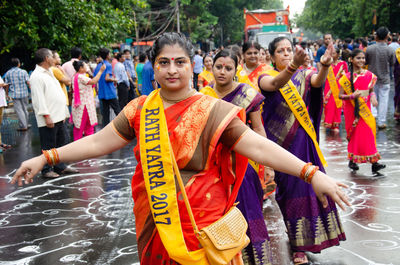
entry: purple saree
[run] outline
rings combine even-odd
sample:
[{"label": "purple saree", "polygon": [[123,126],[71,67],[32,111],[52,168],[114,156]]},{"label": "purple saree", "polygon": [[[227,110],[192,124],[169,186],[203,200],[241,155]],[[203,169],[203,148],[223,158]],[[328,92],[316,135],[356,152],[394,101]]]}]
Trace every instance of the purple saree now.
[{"label": "purple saree", "polygon": [[398,59],[397,58],[394,67],[394,83],[395,87],[394,106],[394,116],[395,120],[399,122],[400,120],[400,63]]},{"label": "purple saree", "polygon": [[[248,223],[248,229],[247,234],[251,241],[250,243],[242,252],[244,264],[268,265],[272,264],[272,256],[270,246],[270,240],[264,219],[262,209],[263,195],[263,191],[259,177],[257,172],[250,163],[249,163],[242,183],[236,201],[240,202],[237,207],[239,208],[245,217]],[[222,99],[246,110],[246,120],[249,121],[249,113],[252,112],[259,111],[264,98],[264,97],[249,85],[241,83],[237,87],[237,88]]]},{"label": "purple saree", "polygon": [[[276,199],[281,209],[288,232],[291,247],[294,252],[309,251],[317,253],[326,248],[333,246],[338,245],[340,240],[345,240],[345,235],[340,221],[339,216],[335,203],[328,197],[329,206],[324,208],[316,196],[311,185],[304,182],[296,177],[278,172],[276,172],[275,179],[277,184]],[[264,121],[264,125],[268,138],[280,145],[293,154],[304,161],[311,162],[315,165],[319,166],[320,170],[324,172],[324,170],[312,140],[298,122],[289,108],[284,99],[279,91],[273,92],[269,92],[261,91],[265,97],[262,116]],[[308,109],[310,117],[316,130],[318,139],[323,103],[323,92],[322,88],[311,88],[311,77],[314,72],[307,70],[298,70],[292,77],[292,81],[303,99]]]}]

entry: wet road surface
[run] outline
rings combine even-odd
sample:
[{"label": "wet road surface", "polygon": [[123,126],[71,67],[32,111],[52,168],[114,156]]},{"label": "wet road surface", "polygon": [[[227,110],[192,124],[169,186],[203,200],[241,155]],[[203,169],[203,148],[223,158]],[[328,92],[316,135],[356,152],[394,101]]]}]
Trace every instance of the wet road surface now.
[{"label": "wet road surface", "polygon": [[[138,259],[130,182],[136,163],[132,153],[134,143],[110,155],[69,165],[80,170],[79,174],[65,176],[55,179],[44,179],[36,176],[34,184],[19,188],[8,183],[14,171],[22,161],[40,153],[40,146],[37,128],[31,112],[32,128],[27,132],[15,132],[18,125],[15,115],[7,114],[2,129],[3,141],[14,146],[0,155],[0,264],[119,264],[138,264]],[[400,163],[400,127],[390,118],[387,131],[378,131],[377,137],[378,149],[382,156],[381,162],[387,164],[387,168],[382,171],[382,176],[372,176],[370,165],[361,165],[357,173],[351,172],[347,167],[347,143],[343,129],[338,135],[333,135],[321,128],[321,148],[328,162],[327,173],[332,177],[345,183],[351,187],[346,191],[353,205],[341,214],[342,220],[347,238],[341,245],[325,250],[320,254],[307,254],[312,264],[331,265],[400,264]],[[274,264],[291,264],[286,232],[278,207],[272,199],[264,203],[264,212],[273,247]]]}]

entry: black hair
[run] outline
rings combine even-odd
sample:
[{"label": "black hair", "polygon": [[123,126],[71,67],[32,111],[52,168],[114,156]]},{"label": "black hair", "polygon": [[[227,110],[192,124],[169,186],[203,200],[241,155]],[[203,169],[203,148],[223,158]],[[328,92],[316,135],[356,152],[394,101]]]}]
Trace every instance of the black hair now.
[{"label": "black hair", "polygon": [[238,56],[236,52],[234,50],[230,49],[224,49],[217,53],[215,57],[214,58],[213,63],[213,67],[218,58],[225,57],[229,57],[234,61],[235,67],[235,73],[238,65]]},{"label": "black hair", "polygon": [[326,37],[324,36],[331,35],[332,38],[332,34],[330,33],[326,33],[323,35],[323,39]]},{"label": "black hair", "polygon": [[47,48],[41,48],[37,50],[34,55],[34,60],[36,64],[40,64],[40,63],[44,62],[47,56],[52,56],[52,51]]},{"label": "black hair", "polygon": [[368,43],[365,39],[361,38],[360,40],[363,46],[366,47],[368,46]]},{"label": "black hair", "polygon": [[277,46],[277,44],[283,40],[288,40],[290,43],[293,49],[293,44],[291,40],[288,38],[284,36],[279,37],[275,38],[272,42],[269,43],[269,49],[268,49],[271,56],[274,56]]},{"label": "black hair", "polygon": [[14,67],[18,67],[19,63],[20,65],[20,60],[17,58],[11,58],[11,66]]},{"label": "black hair", "polygon": [[82,54],[82,49],[78,47],[73,47],[72,49],[71,47],[70,55],[71,53],[71,58],[79,58]]},{"label": "black hair", "polygon": [[100,48],[98,52],[99,56],[104,60],[106,60],[106,59],[110,52],[109,49],[105,48]]},{"label": "black hair", "polygon": [[393,42],[398,42],[399,38],[396,36],[393,37]]},{"label": "black hair", "polygon": [[244,43],[242,47],[242,53],[244,54],[248,49],[253,48],[257,49],[259,52],[261,48],[261,46],[258,42],[254,41],[248,41]]},{"label": "black hair", "polygon": [[84,61],[80,60],[76,60],[78,61],[73,61],[73,63],[72,63],[74,68],[76,72],[78,72],[80,68],[84,66]]},{"label": "black hair", "polygon": [[122,56],[122,53],[117,53],[115,57],[116,60],[117,58],[118,62]]},{"label": "black hair", "polygon": [[300,46],[304,49],[308,48],[307,47],[307,42],[303,41],[301,43],[300,41]]},{"label": "black hair", "polygon": [[209,57],[213,60],[212,56],[208,55],[210,54],[205,54],[203,58],[203,65],[205,63],[205,59],[208,57]]},{"label": "black hair", "polygon": [[377,35],[378,40],[385,40],[385,39],[388,35],[389,34],[389,30],[385,27],[382,27],[378,28],[376,32],[376,37]]},{"label": "black hair", "polygon": [[140,63],[144,63],[146,59],[147,55],[146,57],[146,53],[141,52],[139,55],[139,61]]},{"label": "black hair", "polygon": [[127,52],[131,53],[132,52],[128,49],[125,49],[123,52],[123,54],[126,54]]},{"label": "black hair", "polygon": [[190,40],[185,35],[181,33],[171,32],[166,32],[162,34],[154,41],[152,48],[148,50],[148,57],[152,64],[153,66],[157,57],[160,53],[164,46],[168,45],[172,46],[176,44],[180,46],[187,54],[190,59],[190,61],[193,61],[194,51],[193,45],[192,44]]},{"label": "black hair", "polygon": [[[354,71],[353,67],[353,63],[349,61],[350,77],[351,88],[353,93],[355,92],[354,84],[353,79],[353,75]],[[357,118],[361,117],[360,116],[359,112],[360,108],[360,106],[358,98],[355,98],[354,101],[355,102],[354,109],[354,116]],[[350,57],[352,59],[361,53],[365,53],[360,49],[355,49],[351,52]]]}]

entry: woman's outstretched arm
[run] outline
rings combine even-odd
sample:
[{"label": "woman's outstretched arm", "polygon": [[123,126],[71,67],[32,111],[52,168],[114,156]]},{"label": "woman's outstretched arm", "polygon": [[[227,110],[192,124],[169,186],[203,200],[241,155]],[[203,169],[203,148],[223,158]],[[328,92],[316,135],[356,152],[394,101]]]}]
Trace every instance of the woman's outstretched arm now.
[{"label": "woman's outstretched arm", "polygon": [[[70,162],[79,161],[108,154],[120,149],[129,143],[117,134],[110,123],[100,131],[92,135],[88,136],[57,149],[60,160],[60,162]],[[18,169],[11,180],[11,184],[19,183],[17,184],[22,187],[23,181],[27,184],[33,182],[33,178],[43,167],[47,162],[43,154],[23,162]]]},{"label": "woman's outstretched arm", "polygon": [[[301,171],[305,164],[304,162],[275,143],[259,135],[251,130],[247,130],[234,147],[234,151],[239,153],[258,163],[274,168],[274,170],[299,177]],[[325,196],[328,195],[344,210],[344,204],[351,206],[347,198],[340,188],[343,187],[347,188],[347,186],[339,182],[337,182],[320,171],[317,171],[311,181],[314,191],[324,207],[327,207],[328,203]]]}]

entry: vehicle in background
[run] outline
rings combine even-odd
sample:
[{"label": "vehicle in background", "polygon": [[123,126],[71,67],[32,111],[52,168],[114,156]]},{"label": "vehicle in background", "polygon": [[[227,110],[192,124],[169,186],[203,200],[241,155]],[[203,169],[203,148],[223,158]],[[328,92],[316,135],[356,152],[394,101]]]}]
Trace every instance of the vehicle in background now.
[{"label": "vehicle in background", "polygon": [[138,42],[133,42],[132,44],[133,50],[133,54],[138,55],[142,52],[146,52],[147,50],[153,46],[153,41],[140,41]]},{"label": "vehicle in background", "polygon": [[285,36],[292,40],[289,18],[289,5],[286,9],[278,10],[268,10],[260,9],[249,11],[251,10],[244,10],[245,20],[245,41],[254,40],[258,42],[262,47],[267,48],[270,42],[276,37]]}]

